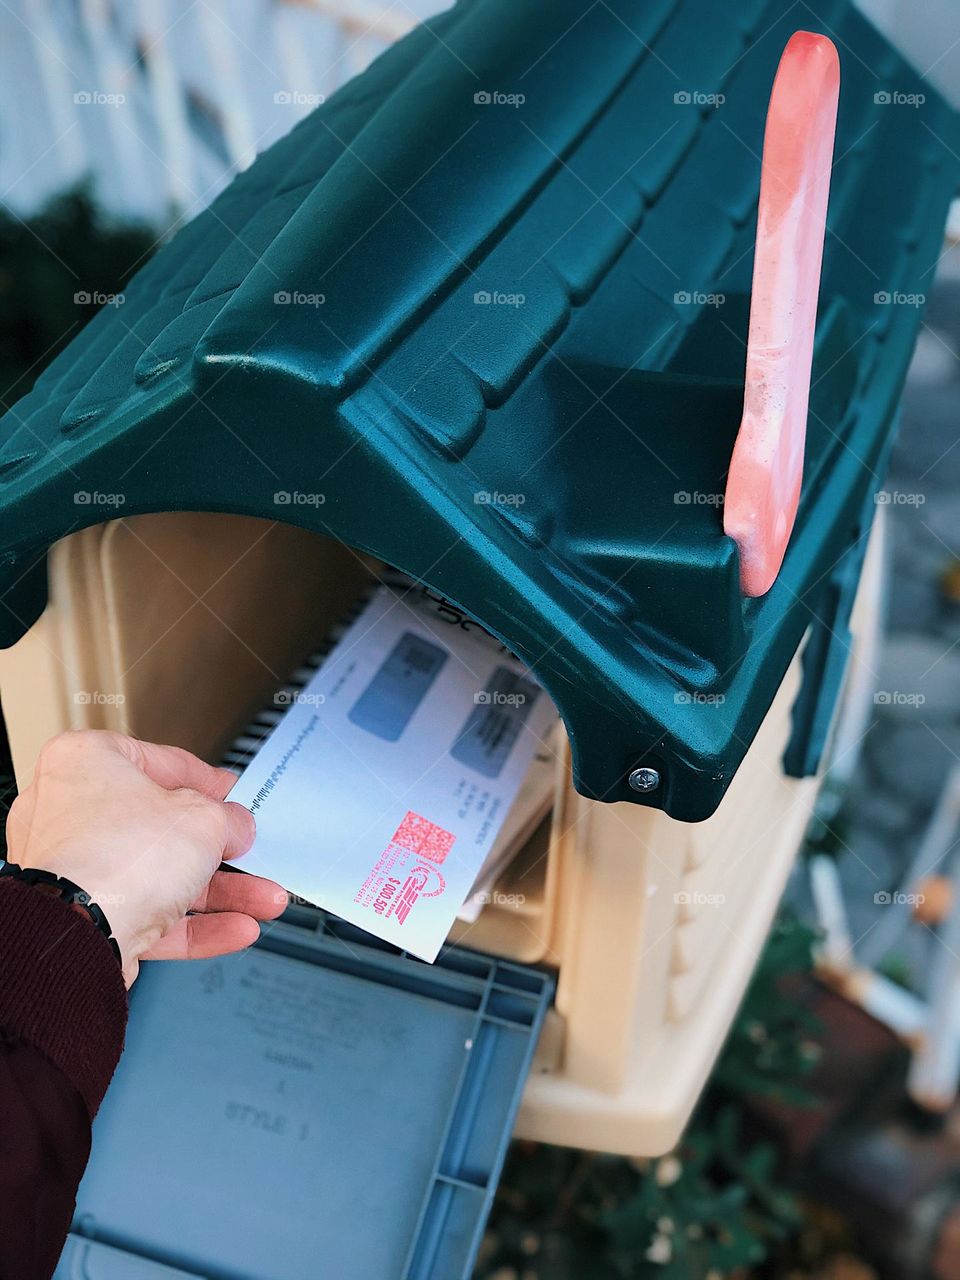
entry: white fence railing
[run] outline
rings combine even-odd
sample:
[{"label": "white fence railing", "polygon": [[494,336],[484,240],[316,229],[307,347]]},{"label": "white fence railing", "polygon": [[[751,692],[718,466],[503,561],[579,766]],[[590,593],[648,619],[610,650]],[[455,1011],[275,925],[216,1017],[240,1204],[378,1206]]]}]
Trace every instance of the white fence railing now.
[{"label": "white fence railing", "polygon": [[159,227],[200,210],[241,167],[421,19],[447,7],[447,0],[184,0],[9,0],[0,9],[0,201],[22,215],[73,184],[89,178],[102,204],[113,213],[144,218]]},{"label": "white fence railing", "polygon": [[[418,21],[447,7],[452,0],[4,0],[0,8],[0,201],[20,214],[33,210],[51,196],[89,176],[104,207],[118,214],[142,217],[160,228],[205,206],[234,173],[314,106]],[[925,0],[918,13],[915,0],[859,0],[863,8],[903,49],[917,66],[960,104],[960,22],[956,0]],[[797,5],[797,25],[802,26],[804,4]]]}]

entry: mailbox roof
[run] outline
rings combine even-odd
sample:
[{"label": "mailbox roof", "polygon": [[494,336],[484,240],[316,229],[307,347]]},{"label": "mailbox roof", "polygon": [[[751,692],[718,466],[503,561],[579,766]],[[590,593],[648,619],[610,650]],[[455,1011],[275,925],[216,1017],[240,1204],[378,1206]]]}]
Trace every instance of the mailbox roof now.
[{"label": "mailbox roof", "polygon": [[[447,594],[528,661],[561,710],[572,742],[576,783],[586,795],[659,805],[680,818],[702,819],[718,804],[812,619],[842,636],[849,593],[837,595],[836,564],[861,550],[921,312],[896,300],[928,292],[957,171],[956,116],[846,0],[823,0],[801,20],[839,43],[843,84],[801,509],[781,576],[763,599],[741,598],[734,544],[723,534],[720,504],[742,406],[744,354],[764,117],[776,65],[799,19],[788,0],[656,0],[526,7],[511,0],[471,0],[417,29],[273,146],[151,259],[116,306],[100,312],[0,424],[0,643],[13,643],[45,605],[45,549],[68,531],[117,515],[168,509],[234,511],[301,524],[374,554]],[[642,797],[627,782],[637,764],[658,769],[661,786]],[[926,99],[910,111],[891,101],[891,89]]]}]

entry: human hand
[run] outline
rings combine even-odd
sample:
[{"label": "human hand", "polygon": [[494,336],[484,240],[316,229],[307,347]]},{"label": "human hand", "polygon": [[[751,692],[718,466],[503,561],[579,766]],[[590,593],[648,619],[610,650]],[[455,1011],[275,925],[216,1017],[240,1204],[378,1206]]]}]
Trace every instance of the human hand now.
[{"label": "human hand", "polygon": [[236,779],[230,772],[209,766],[183,749],[147,743],[109,731],[86,730],[59,734],[41,749],[32,783],[13,802],[7,824],[9,859],[18,865],[50,871],[73,881],[104,909],[120,949],[125,980],[128,988],[137,976],[140,959],[200,958],[225,954],[251,945],[259,935],[258,921],[277,917],[287,904],[286,894],[277,883],[247,874],[219,870],[221,861],[242,855],[251,846],[256,828],[252,814],[240,804],[223,800]]}]

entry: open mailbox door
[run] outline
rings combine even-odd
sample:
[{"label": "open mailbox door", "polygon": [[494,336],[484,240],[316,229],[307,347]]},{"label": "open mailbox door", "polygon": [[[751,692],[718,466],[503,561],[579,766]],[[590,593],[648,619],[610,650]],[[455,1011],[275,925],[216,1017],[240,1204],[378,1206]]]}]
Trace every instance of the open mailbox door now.
[{"label": "open mailbox door", "polygon": [[123,1059],[94,1127],[94,1154],[78,1195],[76,1228],[57,1277],[90,1280],[152,1280],[161,1264],[189,1276],[226,1275],[268,1280],[324,1274],[346,1280],[399,1276],[415,1280],[469,1280],[553,983],[549,975],[459,949],[449,950],[433,968],[372,944],[371,936],[330,919],[305,914],[299,924],[287,918],[260,946],[242,955],[204,963],[148,965],[133,992],[130,1028]]}]

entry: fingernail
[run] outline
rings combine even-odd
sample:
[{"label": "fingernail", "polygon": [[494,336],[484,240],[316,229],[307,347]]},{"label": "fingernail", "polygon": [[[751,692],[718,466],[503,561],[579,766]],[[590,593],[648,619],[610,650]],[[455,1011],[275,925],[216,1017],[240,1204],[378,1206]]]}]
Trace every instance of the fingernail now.
[{"label": "fingernail", "polygon": [[254,841],[256,833],[256,822],[252,813],[243,805],[238,802],[232,801],[227,801],[226,803],[242,814],[246,833],[245,843],[246,847],[245,851],[251,847]]}]

